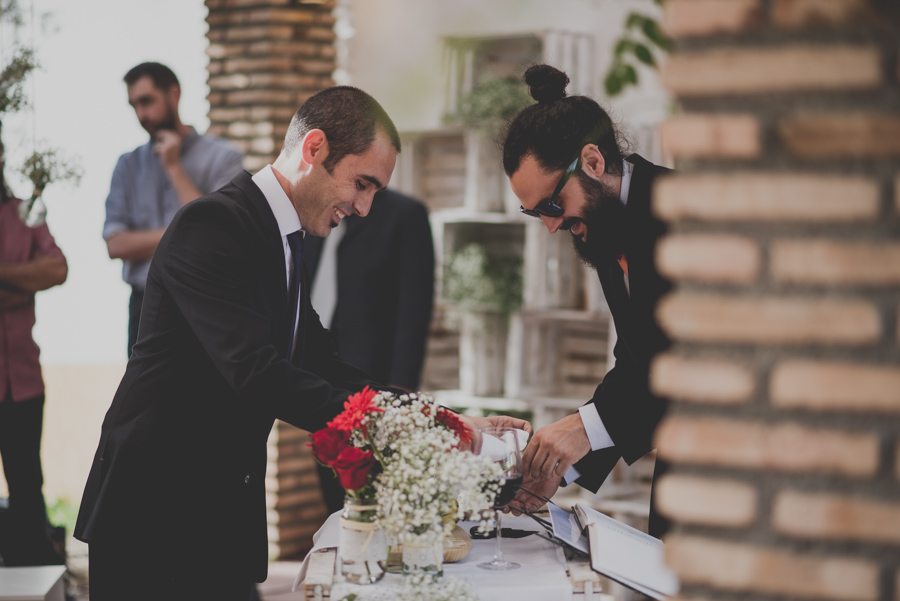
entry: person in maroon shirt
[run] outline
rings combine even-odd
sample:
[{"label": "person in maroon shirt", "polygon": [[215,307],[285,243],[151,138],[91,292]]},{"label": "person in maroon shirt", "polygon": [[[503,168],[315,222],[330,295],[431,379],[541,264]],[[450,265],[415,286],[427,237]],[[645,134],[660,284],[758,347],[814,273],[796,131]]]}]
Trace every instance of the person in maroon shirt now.
[{"label": "person in maroon shirt", "polygon": [[35,322],[35,293],[63,283],[67,276],[67,263],[45,224],[35,228],[27,227],[17,216],[19,200],[12,197],[0,181],[0,454],[9,492],[9,505],[3,532],[0,532],[0,555],[7,566],[40,565],[65,562],[54,550],[50,541],[46,509],[42,491],[43,479],[40,455],[44,398],[44,388],[39,360],[39,349],[32,337],[32,329]]}]

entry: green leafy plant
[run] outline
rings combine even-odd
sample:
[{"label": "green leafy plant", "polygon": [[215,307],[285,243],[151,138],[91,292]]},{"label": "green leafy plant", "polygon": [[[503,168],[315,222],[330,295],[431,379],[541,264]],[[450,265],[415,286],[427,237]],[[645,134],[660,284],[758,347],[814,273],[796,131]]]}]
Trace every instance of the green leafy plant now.
[{"label": "green leafy plant", "polygon": [[[33,191],[30,199],[21,203],[19,207],[19,217],[30,226],[36,226],[43,223],[46,212],[46,208],[40,200],[44,190],[51,183],[70,180],[76,184],[80,182],[81,170],[78,166],[62,158],[58,151],[51,149],[35,149],[19,171],[33,183]],[[28,76],[39,66],[35,58],[33,49],[19,45],[16,40],[9,60],[0,71],[0,193],[5,198],[11,195],[5,177],[5,156],[2,140],[2,119],[4,115],[19,112],[28,106],[28,100],[24,90],[24,83]],[[0,22],[6,21],[16,30],[24,24],[17,0],[0,1]]]},{"label": "green leafy plant", "polygon": [[0,113],[16,112],[27,106],[27,99],[24,92],[23,85],[25,78],[38,66],[32,49],[19,47],[15,49],[13,56],[0,72]]},{"label": "green leafy plant", "polygon": [[520,309],[523,289],[522,264],[522,257],[510,256],[490,256],[481,244],[471,243],[450,255],[443,268],[443,295],[445,299],[456,304],[463,310],[493,312],[508,314]]},{"label": "green leafy plant", "polygon": [[34,187],[34,198],[41,195],[44,188],[51,183],[66,180],[70,180],[78,184],[82,175],[82,171],[80,167],[71,163],[60,156],[57,150],[48,149],[34,152],[25,161],[21,171],[32,183]]},{"label": "green leafy plant", "polygon": [[[615,96],[619,94],[630,85],[636,85],[638,81],[637,63],[656,68],[657,64],[652,48],[668,52],[671,43],[662,30],[657,20],[651,17],[636,13],[630,13],[626,18],[624,35],[615,42],[613,53],[613,59],[604,81],[604,88],[608,96]],[[655,0],[656,4],[661,5],[664,0]]]},{"label": "green leafy plant", "polygon": [[73,532],[76,521],[78,512],[78,506],[72,503],[67,499],[63,498],[59,498],[47,505],[47,513],[50,523],[57,526],[64,526],[67,532]]},{"label": "green leafy plant", "polygon": [[456,112],[445,116],[445,121],[459,124],[479,129],[494,130],[498,129],[517,114],[519,110],[533,102],[526,87],[518,77],[493,77],[486,79],[477,85],[468,93],[462,96]]}]

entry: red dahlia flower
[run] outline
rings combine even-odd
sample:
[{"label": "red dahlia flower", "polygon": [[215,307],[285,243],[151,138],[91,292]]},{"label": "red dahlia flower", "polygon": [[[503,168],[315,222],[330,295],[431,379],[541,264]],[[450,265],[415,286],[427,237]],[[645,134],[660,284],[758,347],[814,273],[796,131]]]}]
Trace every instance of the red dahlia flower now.
[{"label": "red dahlia flower", "polygon": [[384,412],[384,410],[375,406],[371,401],[377,393],[367,386],[360,392],[349,396],[347,401],[344,404],[344,411],[327,424],[329,427],[346,432],[350,432],[359,427],[367,414],[374,412]]}]

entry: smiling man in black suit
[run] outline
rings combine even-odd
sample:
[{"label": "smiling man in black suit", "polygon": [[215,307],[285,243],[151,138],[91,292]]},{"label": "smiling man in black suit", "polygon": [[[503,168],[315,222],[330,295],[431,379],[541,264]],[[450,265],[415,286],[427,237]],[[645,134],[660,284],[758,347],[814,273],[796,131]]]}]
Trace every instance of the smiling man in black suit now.
[{"label": "smiling man in black suit", "polygon": [[104,421],[97,451],[85,490],[74,535],[89,544],[91,601],[134,599],[249,599],[254,583],[265,580],[267,569],[265,497],[266,439],[276,418],[308,430],[321,429],[341,408],[349,393],[377,383],[339,358],[309,301],[309,281],[301,261],[303,233],[326,236],[345,216],[368,214],[375,192],[388,185],[401,144],[390,117],[370,95],[351,87],[334,87],[312,96],[295,114],[276,162],[253,176],[245,172],[219,190],[186,205],[177,214],[159,244],[151,264],[138,339],[125,374]]}]

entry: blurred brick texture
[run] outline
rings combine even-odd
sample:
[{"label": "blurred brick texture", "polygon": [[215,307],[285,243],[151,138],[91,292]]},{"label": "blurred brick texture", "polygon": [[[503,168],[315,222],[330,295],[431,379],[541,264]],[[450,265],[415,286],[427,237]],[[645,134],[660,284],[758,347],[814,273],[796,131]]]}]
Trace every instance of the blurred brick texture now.
[{"label": "blurred brick texture", "polygon": [[672,467],[658,485],[657,507],[674,521],[667,538],[667,558],[682,580],[681,599],[815,599],[885,601],[900,597],[900,2],[880,0],[666,0],[665,26],[675,43],[662,75],[680,109],[662,128],[663,141],[679,172],[658,186],[653,209],[670,224],[670,233],[657,248],[657,264],[675,283],[673,292],[658,305],[657,315],[674,346],[654,362],[651,386],[670,400],[670,411],[657,433],[658,452]]},{"label": "blurred brick texture", "polygon": [[[230,140],[245,153],[244,167],[252,174],[274,160],[281,148],[286,130],[296,109],[314,92],[334,84],[330,76],[335,70],[334,2],[302,3],[295,0],[204,0],[208,10],[209,68],[210,132]],[[269,464],[266,478],[270,555],[274,559],[301,559],[312,545],[312,536],[328,515],[321,497],[314,460],[306,446],[307,434],[278,421],[269,440]]]}]

